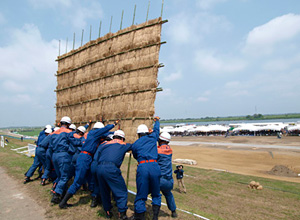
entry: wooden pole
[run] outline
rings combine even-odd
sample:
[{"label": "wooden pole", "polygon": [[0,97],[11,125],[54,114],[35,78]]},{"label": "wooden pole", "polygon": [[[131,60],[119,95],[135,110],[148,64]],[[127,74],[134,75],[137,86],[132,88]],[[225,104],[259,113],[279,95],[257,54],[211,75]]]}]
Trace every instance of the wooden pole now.
[{"label": "wooden pole", "polygon": [[161,19],[162,18],[163,12],[164,0],[162,0],[161,15]]},{"label": "wooden pole", "polygon": [[135,18],[136,10],[136,6],[135,4],[133,17],[132,25],[134,25]]},{"label": "wooden pole", "polygon": [[110,25],[109,33],[111,33],[111,29],[112,25],[113,16],[111,16],[111,20]]},{"label": "wooden pole", "polygon": [[102,21],[100,21],[99,30],[98,38],[100,38],[101,31]]},{"label": "wooden pole", "polygon": [[124,10],[122,10],[122,13],[120,27],[120,31],[122,28],[122,24],[124,12]]},{"label": "wooden pole", "polygon": [[82,30],[81,43],[81,47],[83,43],[84,30],[83,28]]},{"label": "wooden pole", "polygon": [[150,5],[150,0],[149,0],[148,5],[147,14],[146,19],[146,23],[148,21],[148,17]]}]

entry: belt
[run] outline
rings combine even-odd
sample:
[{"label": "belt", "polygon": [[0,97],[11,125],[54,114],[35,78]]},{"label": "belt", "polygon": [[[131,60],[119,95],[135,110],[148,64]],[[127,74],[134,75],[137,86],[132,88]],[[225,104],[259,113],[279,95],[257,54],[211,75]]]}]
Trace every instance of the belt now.
[{"label": "belt", "polygon": [[86,151],[81,151],[81,153],[87,154],[91,156],[92,156],[92,154]]},{"label": "belt", "polygon": [[157,162],[157,160],[152,159],[150,160],[144,160],[139,162],[139,164],[146,163]]}]

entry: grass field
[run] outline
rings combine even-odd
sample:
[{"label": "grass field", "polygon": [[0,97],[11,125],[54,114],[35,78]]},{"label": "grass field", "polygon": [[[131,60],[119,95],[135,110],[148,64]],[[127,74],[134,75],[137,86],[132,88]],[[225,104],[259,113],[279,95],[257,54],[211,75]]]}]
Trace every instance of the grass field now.
[{"label": "grass field", "polygon": [[[206,217],[210,219],[268,219],[299,219],[300,213],[299,207],[300,203],[300,185],[295,183],[251,176],[237,174],[203,169],[185,166],[184,169],[187,176],[183,177],[187,188],[187,194],[180,194],[175,183],[173,192],[177,207]],[[100,219],[104,218],[104,213],[101,207],[93,209],[89,208],[90,200],[89,193],[81,190],[69,201],[76,206],[65,210],[61,210],[56,206],[50,205],[50,192],[51,184],[41,187],[38,180],[33,182],[26,184],[26,191],[30,193],[33,198],[46,209],[46,217],[56,219]],[[23,143],[18,140],[10,139],[10,143],[4,148],[0,148],[0,166],[5,168],[8,174],[20,183],[20,187],[24,187],[23,183],[24,174],[31,165],[34,159],[16,153],[10,150],[10,147],[24,146],[24,141]],[[135,191],[135,183],[136,161],[132,159],[129,183],[129,189]],[[247,183],[253,180],[258,181],[264,186],[264,190],[252,190],[247,188]],[[160,219],[171,219],[169,210],[165,207],[161,208]],[[128,212],[129,217],[133,212],[133,206],[134,196],[129,194],[128,203]],[[179,216],[178,219],[200,219],[198,218],[178,211]],[[126,157],[122,166],[123,176],[126,177],[127,173],[128,156]],[[150,202],[148,202],[147,207],[150,213],[151,207]],[[115,207],[114,209],[115,217],[117,212]],[[163,197],[162,202],[166,202]],[[151,219],[148,215],[147,219]]]}]

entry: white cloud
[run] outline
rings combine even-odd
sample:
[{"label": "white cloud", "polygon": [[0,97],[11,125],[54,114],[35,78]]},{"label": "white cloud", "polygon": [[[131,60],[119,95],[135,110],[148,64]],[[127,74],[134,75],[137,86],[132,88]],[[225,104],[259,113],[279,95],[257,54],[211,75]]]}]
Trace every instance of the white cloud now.
[{"label": "white cloud", "polygon": [[164,77],[164,81],[170,82],[171,81],[175,81],[182,78],[182,74],[179,70],[179,72],[173,73],[169,75]]},{"label": "white cloud", "polygon": [[203,12],[202,13],[190,14],[185,12],[181,12],[175,16],[170,19],[170,24],[166,27],[166,31],[168,38],[177,43],[181,44],[185,44],[189,43],[194,45],[198,42],[202,40],[205,35],[217,33],[226,32],[232,28],[232,25],[225,17]]},{"label": "white cloud", "polygon": [[[9,44],[0,48],[0,64],[1,68],[0,73],[0,80],[4,83],[0,84],[0,88],[7,98],[7,102],[18,103],[20,99],[25,100],[32,100],[38,97],[44,99],[38,95],[53,94],[54,85],[56,80],[54,76],[58,65],[54,62],[58,53],[58,42],[54,40],[50,42],[44,41],[39,30],[35,25],[27,24],[21,29],[14,29],[10,31],[11,38]],[[15,95],[15,93],[19,94],[21,92],[23,93],[19,95]],[[49,99],[51,95],[46,98]]]},{"label": "white cloud", "polygon": [[249,33],[246,39],[246,42],[244,48],[244,52],[252,54],[253,53],[257,55],[262,53],[265,54],[269,54],[273,52],[275,46],[280,43],[288,41],[292,39],[296,36],[300,34],[300,15],[290,14],[284,15],[273,19],[267,23],[263,25],[256,27],[251,31]]},{"label": "white cloud", "polygon": [[56,12],[63,19],[60,19],[68,24],[72,24],[76,28],[84,28],[87,24],[89,19],[100,19],[103,15],[103,10],[101,5],[99,1],[95,0],[84,1],[78,0],[30,0],[30,2],[35,8],[40,9],[46,9],[50,8]]},{"label": "white cloud", "polygon": [[210,51],[200,50],[196,52],[196,53],[194,61],[196,66],[198,67],[199,71],[206,73],[220,74],[229,73],[233,73],[238,72],[242,70],[246,67],[246,62],[240,59],[231,57],[227,55],[228,56],[220,56],[215,53],[216,52]]},{"label": "white cloud", "polygon": [[199,8],[203,10],[207,10],[212,8],[216,5],[220,3],[226,2],[228,0],[198,0],[196,4]]},{"label": "white cloud", "polygon": [[205,102],[209,100],[207,97],[199,97],[198,96],[197,101],[201,102]]}]

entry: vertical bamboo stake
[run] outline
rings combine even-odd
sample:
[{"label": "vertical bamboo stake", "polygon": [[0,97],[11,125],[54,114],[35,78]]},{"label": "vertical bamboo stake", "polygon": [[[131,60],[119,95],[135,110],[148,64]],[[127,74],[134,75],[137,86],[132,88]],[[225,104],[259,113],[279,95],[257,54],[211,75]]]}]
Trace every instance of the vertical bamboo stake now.
[{"label": "vertical bamboo stake", "polygon": [[163,12],[164,0],[162,0],[162,4],[161,13],[161,17],[162,19]]},{"label": "vertical bamboo stake", "polygon": [[82,29],[82,33],[81,42],[81,47],[83,43],[84,30],[85,29]]},{"label": "vertical bamboo stake", "polygon": [[148,21],[148,17],[150,5],[150,0],[149,0],[148,5],[147,14],[146,19],[146,23]]},{"label": "vertical bamboo stake", "polygon": [[73,40],[73,51],[75,47],[75,33],[74,31]]},{"label": "vertical bamboo stake", "polygon": [[135,4],[133,18],[132,25],[134,25],[135,18],[136,10],[136,4]]},{"label": "vertical bamboo stake", "polygon": [[59,57],[60,55],[60,50],[61,44],[61,40],[59,40]]},{"label": "vertical bamboo stake", "polygon": [[102,21],[100,21],[99,30],[98,38],[100,38],[101,31]]},{"label": "vertical bamboo stake", "polygon": [[129,179],[130,169],[131,161],[132,153],[130,152],[128,163],[127,174],[126,185],[128,189],[128,185]]},{"label": "vertical bamboo stake", "polygon": [[122,10],[122,13],[120,27],[120,31],[122,28],[122,24],[124,12],[124,10]]},{"label": "vertical bamboo stake", "polygon": [[109,33],[111,33],[111,29],[112,25],[113,16],[111,16],[111,20],[110,25]]},{"label": "vertical bamboo stake", "polygon": [[64,53],[67,53],[67,49],[68,41],[68,37],[66,40],[66,52]]},{"label": "vertical bamboo stake", "polygon": [[92,28],[92,25],[90,25],[90,32],[89,41],[91,41]]}]

